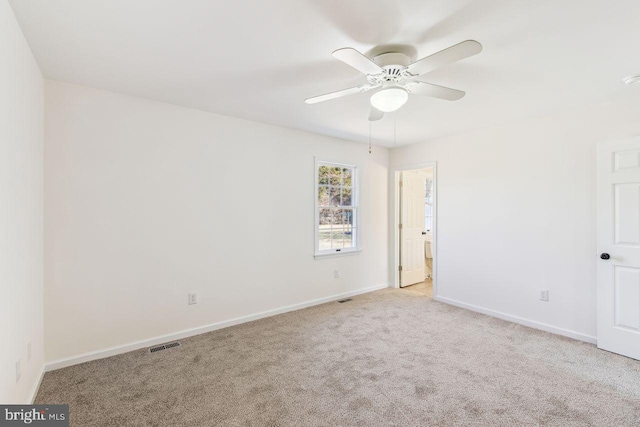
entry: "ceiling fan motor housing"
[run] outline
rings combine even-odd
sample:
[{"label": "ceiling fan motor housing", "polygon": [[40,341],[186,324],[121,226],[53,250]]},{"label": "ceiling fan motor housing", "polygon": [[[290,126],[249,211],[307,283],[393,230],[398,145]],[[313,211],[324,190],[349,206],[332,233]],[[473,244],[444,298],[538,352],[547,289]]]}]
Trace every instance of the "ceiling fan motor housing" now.
[{"label": "ceiling fan motor housing", "polygon": [[410,63],[410,58],[405,54],[398,52],[391,52],[387,53],[381,54],[373,58],[373,61],[382,68],[383,72],[381,73],[367,76],[368,81],[372,84],[381,86],[385,86],[391,84],[398,83],[408,78],[412,77],[407,70],[407,67]]},{"label": "ceiling fan motor housing", "polygon": [[388,52],[375,56],[372,61],[384,69],[385,66],[394,65],[406,67],[411,63],[410,57],[403,53],[399,52]]}]

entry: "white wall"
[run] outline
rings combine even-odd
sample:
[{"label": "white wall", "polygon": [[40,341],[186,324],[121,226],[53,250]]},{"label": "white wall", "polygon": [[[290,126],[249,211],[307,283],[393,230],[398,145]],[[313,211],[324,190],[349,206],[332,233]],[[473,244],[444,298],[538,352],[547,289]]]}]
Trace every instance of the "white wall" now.
[{"label": "white wall", "polygon": [[[0,7],[0,359],[0,403],[29,403],[40,378],[43,366],[43,248],[43,78],[10,8],[6,0],[0,0]],[[16,383],[16,363],[19,359],[21,366],[21,379]],[[28,358],[27,345],[31,341],[31,359]]]},{"label": "white wall", "polygon": [[[45,221],[45,288],[46,360],[53,361],[295,304],[388,283],[387,206],[388,149],[378,148],[369,156],[367,146],[301,132],[67,84],[46,81]],[[314,261],[314,158],[360,165],[363,251],[357,255]],[[187,293],[198,292],[200,303],[189,307]],[[341,279],[333,279],[334,269],[339,269]]]},{"label": "white wall", "polygon": [[[596,242],[596,144],[600,141],[620,138],[640,133],[638,114],[639,91],[622,86],[619,99],[591,107],[445,138],[391,150],[390,169],[430,161],[437,161],[437,276],[438,296],[447,301],[498,314],[545,329],[592,341],[596,333],[596,264],[598,260]],[[550,302],[538,301],[538,289],[550,290]],[[395,246],[393,236],[389,245]]]}]

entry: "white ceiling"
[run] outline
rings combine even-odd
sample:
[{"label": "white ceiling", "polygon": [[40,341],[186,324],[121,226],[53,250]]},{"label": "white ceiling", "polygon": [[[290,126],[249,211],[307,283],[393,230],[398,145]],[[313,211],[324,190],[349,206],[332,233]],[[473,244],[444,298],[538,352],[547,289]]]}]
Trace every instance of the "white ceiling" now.
[{"label": "white ceiling", "polygon": [[334,49],[352,46],[365,54],[384,44],[405,44],[415,47],[418,59],[469,38],[482,42],[485,51],[476,56],[425,75],[422,80],[467,91],[465,99],[453,102],[413,95],[402,109],[373,124],[374,143],[392,146],[395,114],[398,145],[411,143],[565,109],[618,96],[638,96],[640,92],[623,86],[622,77],[640,72],[640,59],[637,43],[640,38],[640,0],[174,0],[9,0],[45,77],[233,116],[359,141],[368,140],[369,92],[320,104],[305,105],[304,98],[364,83],[364,76],[330,56]]}]

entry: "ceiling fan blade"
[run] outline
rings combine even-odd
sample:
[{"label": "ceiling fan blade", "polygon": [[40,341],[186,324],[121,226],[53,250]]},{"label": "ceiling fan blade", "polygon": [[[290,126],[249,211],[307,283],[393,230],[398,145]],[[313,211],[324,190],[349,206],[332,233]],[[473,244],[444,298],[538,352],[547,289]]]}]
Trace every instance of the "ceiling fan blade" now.
[{"label": "ceiling fan blade", "polygon": [[371,107],[371,108],[368,120],[371,121],[377,121],[383,118],[384,116],[384,112],[379,110],[372,106]]},{"label": "ceiling fan blade", "polygon": [[404,87],[409,93],[429,96],[451,101],[455,101],[460,99],[465,96],[466,92],[419,81],[413,81],[408,83]]},{"label": "ceiling fan blade", "polygon": [[363,85],[346,89],[306,99],[305,103],[309,104],[313,104],[345,96],[358,93],[367,91],[376,87],[365,83],[365,85]]},{"label": "ceiling fan blade", "polygon": [[333,56],[361,72],[368,75],[373,74],[378,74],[383,72],[383,69],[368,58],[353,48],[343,48],[337,50],[332,53]]},{"label": "ceiling fan blade", "polygon": [[408,68],[409,73],[415,76],[421,75],[446,65],[480,53],[482,50],[482,46],[479,42],[472,40],[467,40],[419,60],[409,65]]}]

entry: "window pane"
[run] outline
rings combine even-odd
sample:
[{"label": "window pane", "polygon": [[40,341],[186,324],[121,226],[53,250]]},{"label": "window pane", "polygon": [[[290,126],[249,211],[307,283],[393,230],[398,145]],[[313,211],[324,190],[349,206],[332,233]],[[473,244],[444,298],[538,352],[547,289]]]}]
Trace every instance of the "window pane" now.
[{"label": "window pane", "polygon": [[341,176],[341,168],[337,167],[331,167],[330,170],[330,185],[340,186]]},{"label": "window pane", "polygon": [[319,250],[327,250],[331,249],[331,235],[330,231],[320,231],[319,234]]},{"label": "window pane", "polygon": [[348,228],[350,229],[345,229],[344,236],[345,234],[344,243],[344,248],[353,247],[355,247],[355,230],[352,228]]},{"label": "window pane", "polygon": [[337,224],[346,226],[351,227],[353,222],[353,211],[349,209],[339,209],[335,210],[334,217],[334,224]]},{"label": "window pane", "polygon": [[332,230],[332,249],[341,248],[346,248],[355,247],[354,241],[355,239],[355,235],[353,230],[342,229]]},{"label": "window pane", "polygon": [[348,168],[343,168],[342,171],[342,185],[344,186],[351,187],[352,185],[352,170]]},{"label": "window pane", "polygon": [[354,223],[353,225],[354,214],[353,210],[345,210],[345,217],[346,217],[345,221],[345,225],[348,225],[349,227],[353,227]]},{"label": "window pane", "polygon": [[344,247],[345,235],[343,230],[339,228],[340,229],[334,229],[331,234],[332,234],[331,246],[333,250],[334,249],[342,248]]},{"label": "window pane", "polygon": [[352,189],[350,188],[342,188],[341,191],[341,206],[351,206],[352,204]]},{"label": "window pane", "polygon": [[432,180],[431,178],[427,178],[425,187],[426,189],[425,200],[427,203],[431,203],[432,201]]},{"label": "window pane", "polygon": [[325,228],[330,228],[330,226],[333,222],[333,211],[330,209],[320,209],[319,212],[319,221],[320,229],[322,230],[324,226],[329,226]]},{"label": "window pane", "polygon": [[318,184],[323,185],[328,185],[329,181],[329,168],[326,166],[319,166],[318,171]]},{"label": "window pane", "polygon": [[432,217],[426,217],[425,220],[425,227],[426,231],[431,231],[432,227]]},{"label": "window pane", "polygon": [[340,188],[338,187],[329,187],[330,206],[340,206],[341,201]]},{"label": "window pane", "polygon": [[329,188],[326,186],[319,186],[318,189],[318,205],[321,206],[329,206]]},{"label": "window pane", "polygon": [[428,204],[426,204],[425,207],[425,216],[432,216],[432,205]]}]

